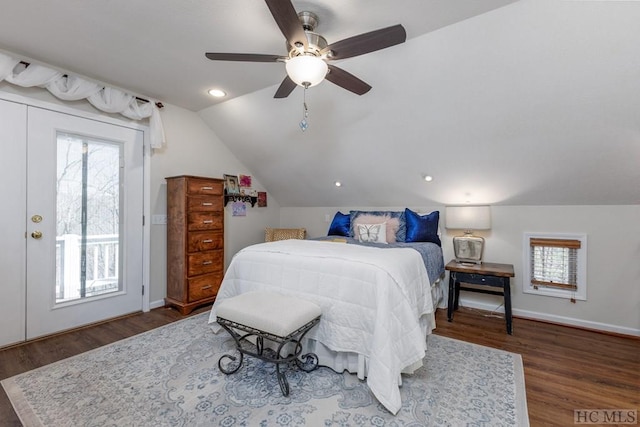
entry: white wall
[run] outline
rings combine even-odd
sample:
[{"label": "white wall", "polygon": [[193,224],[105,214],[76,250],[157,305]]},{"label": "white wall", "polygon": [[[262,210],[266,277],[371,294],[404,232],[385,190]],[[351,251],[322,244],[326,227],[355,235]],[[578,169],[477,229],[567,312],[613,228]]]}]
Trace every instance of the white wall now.
[{"label": "white wall", "polygon": [[[535,207],[521,206],[497,207],[493,209],[493,224],[486,254],[487,259],[503,259],[516,266],[514,305],[524,316],[539,317],[536,313],[550,315],[549,320],[554,320],[552,316],[565,317],[578,320],[577,324],[606,330],[608,325],[620,327],[620,332],[640,334],[640,205],[622,206],[551,206]],[[586,233],[588,246],[587,259],[587,301],[574,303],[564,299],[522,294],[522,240],[524,231],[535,232],[555,232]]]},{"label": "white wall", "polygon": [[[479,234],[486,238],[485,261],[514,264],[516,277],[512,279],[512,303],[515,315],[640,336],[640,205],[620,206],[492,206],[492,230]],[[522,290],[523,232],[549,232],[586,233],[588,241],[587,300],[574,303],[564,299],[525,294]],[[345,213],[356,207],[324,207],[320,208],[281,208],[281,226],[307,228],[310,237],[326,235],[329,225],[325,220],[325,215],[333,216],[338,209]],[[462,305],[492,310],[498,307],[502,301],[501,297],[463,292],[461,296]],[[453,257],[451,238],[455,235],[443,229],[443,246],[445,262]],[[413,207],[409,207],[422,212],[439,210],[443,216],[443,206]],[[374,209],[400,210],[398,207]]]},{"label": "white wall", "polygon": [[[166,214],[166,177],[181,175],[190,175],[220,178],[225,174],[240,174],[253,175],[231,153],[218,137],[202,120],[198,114],[182,108],[166,104],[161,112],[166,138],[166,145],[161,149],[154,149],[151,159],[151,215]],[[264,228],[269,226],[273,227],[279,224],[279,207],[276,201],[267,194],[268,207],[264,208],[252,207],[248,204],[246,217],[232,217],[230,203],[225,209],[225,266],[228,266],[232,256],[239,250],[248,245],[264,241]],[[151,265],[150,284],[152,305],[164,298],[166,291],[166,225],[151,225]],[[267,191],[253,176],[252,187],[260,191]]]},{"label": "white wall", "polygon": [[[640,335],[640,209],[640,205],[622,206],[492,206],[492,230],[482,234],[486,239],[485,260],[514,264],[516,276],[512,282],[514,314],[569,324],[630,334]],[[166,190],[165,177],[184,174],[220,177],[225,173],[253,175],[230,152],[220,139],[203,121],[198,114],[167,104],[162,113],[167,139],[166,147],[153,151],[151,159],[151,214],[166,214]],[[522,293],[522,246],[523,232],[585,232],[588,237],[588,300],[572,304],[567,300],[526,294]],[[337,210],[368,209],[363,206],[302,208],[280,208],[269,193],[267,208],[247,208],[247,217],[232,217],[228,206],[225,215],[225,265],[237,251],[248,245],[263,241],[264,228],[268,226],[305,227],[310,237],[325,235],[329,226],[325,216],[332,218]],[[150,283],[151,303],[160,303],[165,295],[166,283],[166,230],[164,225],[151,225]],[[0,90],[94,112],[90,104],[79,102],[62,104],[44,90],[19,88],[0,82]],[[500,305],[500,297],[463,293],[461,304],[491,309]],[[443,230],[443,247],[446,259],[452,259],[451,234]],[[443,206],[409,207],[424,212],[438,209],[443,211]],[[267,191],[254,177],[254,188]],[[378,207],[373,209],[399,210],[405,207]]]}]

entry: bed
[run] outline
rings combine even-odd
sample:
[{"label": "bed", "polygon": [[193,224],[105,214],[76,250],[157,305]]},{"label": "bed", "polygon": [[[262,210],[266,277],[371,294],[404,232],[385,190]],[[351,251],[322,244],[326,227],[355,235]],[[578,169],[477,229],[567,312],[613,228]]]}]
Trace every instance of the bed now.
[{"label": "bed", "polygon": [[403,242],[381,243],[363,242],[350,236],[331,235],[324,238],[309,240],[286,240],[252,245],[238,252],[231,261],[210,314],[209,323],[216,334],[222,329],[216,322],[216,305],[226,299],[246,292],[259,290],[276,292],[308,299],[322,307],[322,320],[308,335],[307,349],[317,354],[321,365],[327,366],[338,372],[346,370],[366,379],[368,386],[379,401],[392,413],[397,413],[401,406],[400,391],[401,373],[411,373],[421,366],[426,350],[426,337],[435,327],[435,309],[444,299],[444,266],[441,247],[433,242]]}]

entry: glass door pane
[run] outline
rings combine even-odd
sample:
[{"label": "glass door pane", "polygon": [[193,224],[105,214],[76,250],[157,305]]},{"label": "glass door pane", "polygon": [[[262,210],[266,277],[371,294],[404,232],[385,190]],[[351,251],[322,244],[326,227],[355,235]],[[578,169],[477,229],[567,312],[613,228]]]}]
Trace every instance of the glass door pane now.
[{"label": "glass door pane", "polygon": [[120,256],[121,239],[120,232],[122,205],[121,183],[122,145],[117,143],[65,133],[57,132],[57,143],[56,258],[56,303],[72,301],[122,291],[121,263]]}]

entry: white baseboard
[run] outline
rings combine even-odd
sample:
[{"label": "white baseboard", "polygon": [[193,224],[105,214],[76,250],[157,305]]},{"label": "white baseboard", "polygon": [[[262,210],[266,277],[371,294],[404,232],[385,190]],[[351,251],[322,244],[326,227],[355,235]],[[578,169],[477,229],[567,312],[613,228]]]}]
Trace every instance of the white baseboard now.
[{"label": "white baseboard", "polygon": [[[564,325],[572,326],[601,331],[633,336],[640,336],[640,329],[636,329],[627,327],[596,322],[544,313],[518,309],[513,308],[511,313],[515,316],[528,319],[546,321]],[[496,308],[496,304],[489,304],[467,299],[460,297],[460,306],[473,308],[495,312],[504,313],[504,306]]]},{"label": "white baseboard", "polygon": [[164,299],[160,300],[150,302],[150,309],[153,309],[162,307],[165,305],[164,300]]}]

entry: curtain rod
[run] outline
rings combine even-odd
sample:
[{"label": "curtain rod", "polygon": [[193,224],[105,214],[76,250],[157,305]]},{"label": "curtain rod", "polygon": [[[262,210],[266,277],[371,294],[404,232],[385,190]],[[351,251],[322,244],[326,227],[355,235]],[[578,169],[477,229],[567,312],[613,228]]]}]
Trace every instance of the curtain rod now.
[{"label": "curtain rod", "polygon": [[[135,99],[142,102],[151,102],[147,99],[141,98],[142,97],[135,96]],[[23,61],[18,62],[26,67],[27,67],[31,65],[29,62]],[[160,102],[156,102],[155,104],[158,108],[162,108],[165,106]],[[68,77],[67,73],[62,75]]]}]

